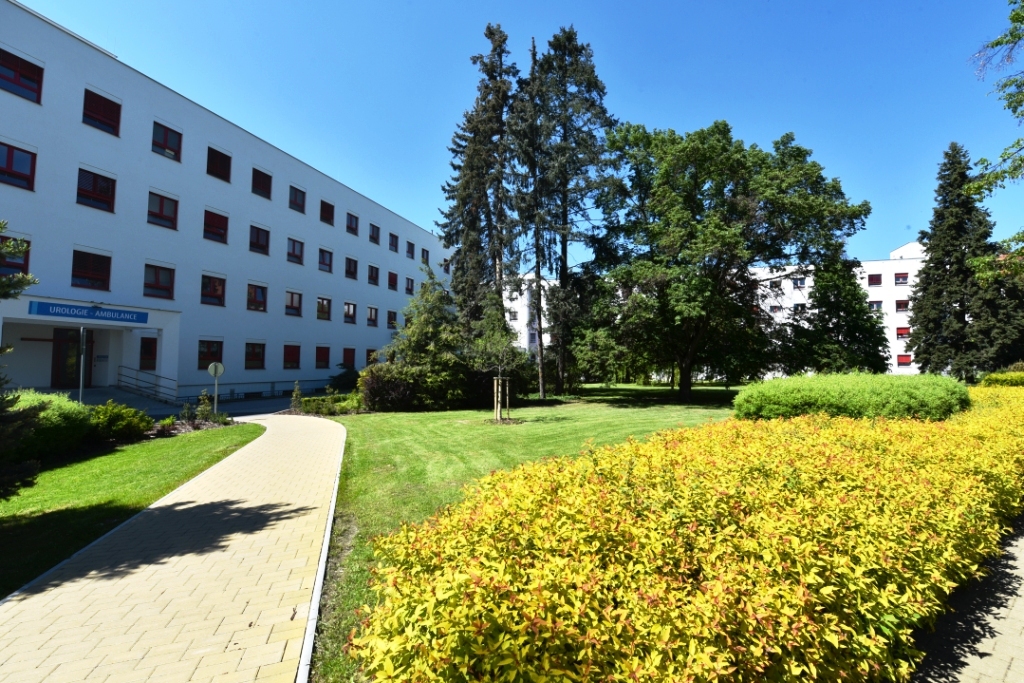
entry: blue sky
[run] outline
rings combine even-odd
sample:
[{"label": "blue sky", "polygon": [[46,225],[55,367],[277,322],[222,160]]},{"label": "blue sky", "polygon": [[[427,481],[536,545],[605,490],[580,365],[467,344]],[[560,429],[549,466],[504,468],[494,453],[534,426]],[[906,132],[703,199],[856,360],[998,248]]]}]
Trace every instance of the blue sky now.
[{"label": "blue sky", "polygon": [[[980,82],[969,59],[984,41],[1002,32],[1009,11],[1005,0],[867,0],[845,4],[830,0],[780,0],[581,2],[522,0],[515,2],[377,2],[177,0],[173,3],[144,0],[22,0],[25,4],[116,54],[121,60],[423,226],[431,229],[443,200],[440,187],[449,174],[447,146],[455,126],[474,97],[477,75],[468,57],[487,48],[482,32],[487,22],[500,23],[509,34],[514,60],[526,66],[531,36],[541,45],[561,26],[573,24],[593,49],[611,113],[621,120],[685,132],[725,118],[742,140],[764,146],[791,130],[855,202],[866,198],[874,207],[866,229],[851,241],[850,252],[863,260],[887,257],[889,251],[914,238],[931,217],[936,170],[946,147],[954,140],[964,144],[974,157],[993,156],[1022,133],[992,91],[994,77]],[[1024,186],[1009,186],[987,202],[1002,239],[1024,226]]]}]

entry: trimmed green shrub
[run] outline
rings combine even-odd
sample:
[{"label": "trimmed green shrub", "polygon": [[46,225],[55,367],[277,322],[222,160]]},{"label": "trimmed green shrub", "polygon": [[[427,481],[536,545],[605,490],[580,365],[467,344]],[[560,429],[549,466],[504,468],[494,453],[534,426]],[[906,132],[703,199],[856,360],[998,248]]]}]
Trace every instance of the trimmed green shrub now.
[{"label": "trimmed green shrub", "polygon": [[365,367],[359,375],[358,388],[364,406],[370,411],[385,412],[411,410],[418,406],[416,387],[418,383],[417,368],[405,364],[395,363],[380,363]]},{"label": "trimmed green shrub", "polygon": [[107,403],[93,407],[90,419],[95,436],[103,440],[110,440],[122,443],[129,443],[141,440],[148,431],[153,428],[154,420],[144,412],[108,399]]},{"label": "trimmed green shrub", "polygon": [[981,386],[994,387],[1000,386],[1005,387],[1024,387],[1024,371],[1008,371],[1004,372],[996,372],[986,375],[981,382]]},{"label": "trimmed green shrub", "polygon": [[12,460],[24,460],[33,458],[45,461],[59,458],[70,454],[77,450],[87,438],[91,429],[89,408],[74,401],[66,393],[44,394],[29,390],[20,390],[17,408],[47,404],[45,409],[40,413],[36,427],[28,436],[23,439],[12,455]]},{"label": "trimmed green shrub", "polygon": [[308,414],[325,415],[334,415],[345,414],[359,411],[362,407],[362,401],[359,393],[333,394],[321,397],[310,397],[301,399],[301,412]]},{"label": "trimmed green shrub", "polygon": [[359,372],[352,367],[340,362],[337,367],[342,371],[337,374],[330,376],[329,387],[338,393],[347,394],[355,390],[359,377]]},{"label": "trimmed green shrub", "polygon": [[741,419],[770,419],[822,413],[835,417],[870,418],[880,417],[942,420],[970,406],[970,397],[966,387],[952,378],[936,375],[883,375],[855,373],[800,376],[765,381],[742,388],[734,401],[735,415]]}]

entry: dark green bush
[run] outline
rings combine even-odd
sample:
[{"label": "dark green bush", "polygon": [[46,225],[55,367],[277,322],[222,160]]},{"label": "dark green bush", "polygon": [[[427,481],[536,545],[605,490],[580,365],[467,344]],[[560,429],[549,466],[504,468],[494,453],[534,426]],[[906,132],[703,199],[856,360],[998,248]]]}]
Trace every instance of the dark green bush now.
[{"label": "dark green bush", "polygon": [[107,403],[93,407],[90,419],[95,436],[102,440],[110,440],[122,443],[129,443],[141,440],[144,436],[154,425],[154,420],[144,412],[108,399]]},{"label": "dark green bush", "polygon": [[826,374],[775,379],[747,386],[741,390],[734,401],[735,415],[741,419],[769,419],[821,413],[833,416],[860,417],[912,418],[928,420],[941,420],[970,406],[970,400],[966,386],[951,378],[935,375],[879,375],[855,373],[851,374]]},{"label": "dark green bush", "polygon": [[357,384],[359,377],[359,372],[352,367],[343,363],[339,363],[337,367],[342,371],[337,374],[330,376],[329,386],[335,391],[341,394],[347,394],[356,389]]},{"label": "dark green bush", "polygon": [[79,449],[88,436],[91,428],[89,408],[71,400],[68,394],[43,394],[28,390],[18,392],[20,396],[17,408],[47,404],[46,408],[40,413],[37,424],[32,433],[25,437],[11,455],[12,460],[38,459],[42,461],[57,459],[68,455]]},{"label": "dark green bush", "polygon": [[418,378],[416,368],[405,364],[395,363],[381,363],[368,366],[359,374],[358,388],[364,406],[370,411],[384,412],[412,410],[418,406],[416,386]]},{"label": "dark green bush", "polygon": [[996,386],[1006,387],[1010,386],[1015,387],[1024,387],[1024,371],[1006,371],[1004,372],[996,372],[988,374],[982,379],[981,384],[983,386],[995,387]]}]

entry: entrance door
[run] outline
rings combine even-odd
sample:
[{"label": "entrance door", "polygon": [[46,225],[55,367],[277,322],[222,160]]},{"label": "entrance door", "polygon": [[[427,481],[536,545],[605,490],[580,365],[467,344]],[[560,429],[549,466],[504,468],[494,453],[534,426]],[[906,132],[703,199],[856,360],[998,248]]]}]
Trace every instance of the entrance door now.
[{"label": "entrance door", "polygon": [[[79,387],[79,368],[80,354],[79,339],[80,333],[79,329],[55,328],[53,335],[53,345],[51,375],[51,387],[55,388],[72,389]],[[91,387],[91,377],[93,350],[93,335],[91,330],[86,330],[85,379],[84,384],[86,388]]]}]

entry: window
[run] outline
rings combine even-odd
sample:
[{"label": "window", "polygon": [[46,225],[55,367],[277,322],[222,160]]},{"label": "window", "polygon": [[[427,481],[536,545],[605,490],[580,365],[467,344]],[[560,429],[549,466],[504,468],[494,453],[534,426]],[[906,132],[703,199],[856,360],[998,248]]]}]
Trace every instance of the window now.
[{"label": "window", "polygon": [[231,176],[231,158],[230,156],[211,147],[208,147],[207,174],[222,180],[226,182],[230,182]]},{"label": "window", "polygon": [[305,213],[305,208],[306,192],[293,186],[290,186],[289,197],[289,208],[301,213]]},{"label": "window", "polygon": [[351,234],[358,235],[358,229],[359,221],[358,217],[350,213],[346,217],[346,231]]},{"label": "window", "polygon": [[536,344],[537,340],[537,337],[536,332],[529,332],[529,339],[528,343],[532,345],[532,344]]},{"label": "window", "polygon": [[244,369],[265,369],[265,343],[247,343],[245,345],[245,354]]},{"label": "window", "polygon": [[387,311],[387,329],[397,329],[397,311]]},{"label": "window", "polygon": [[227,243],[228,224],[228,217],[206,210],[204,213],[204,238],[210,240],[223,243]]},{"label": "window", "polygon": [[881,311],[883,310],[881,301],[869,301],[869,309],[872,311]]},{"label": "window", "polygon": [[157,353],[157,338],[149,337],[142,337],[140,341],[139,369],[146,371],[155,371],[156,367]]},{"label": "window", "polygon": [[806,311],[806,304],[802,303],[796,303],[793,307],[793,311],[796,312],[802,312]]},{"label": "window", "polygon": [[896,273],[894,277],[895,285],[908,285],[909,281],[908,273]]},{"label": "window", "polygon": [[358,279],[358,261],[354,259],[346,257],[345,262],[345,278]]},{"label": "window", "polygon": [[321,248],[319,251],[319,270],[330,273],[333,272],[333,254],[331,251]]},{"label": "window", "polygon": [[87,252],[77,251],[73,251],[72,277],[71,286],[100,290],[109,290],[111,263],[111,257]]},{"label": "window", "polygon": [[897,327],[896,332],[897,339],[908,339],[910,335],[910,327]]},{"label": "window", "polygon": [[896,312],[909,312],[909,300],[897,300],[896,303]]},{"label": "window", "polygon": [[343,359],[342,363],[349,368],[355,369],[355,348],[343,348]]},{"label": "window", "polygon": [[176,200],[150,192],[149,194],[148,223],[167,228],[176,230],[177,226],[176,223],[178,203]]},{"label": "window", "polygon": [[82,122],[115,136],[119,136],[119,130],[121,115],[121,104],[113,101],[96,93],[86,89],[84,96],[83,115]]},{"label": "window", "polygon": [[377,266],[369,265],[367,270],[368,274],[368,283],[375,286],[379,286],[379,269]]},{"label": "window", "polygon": [[429,266],[429,251],[426,249],[421,249],[421,262],[424,264]]},{"label": "window", "polygon": [[377,350],[373,349],[366,349],[366,365],[373,365],[377,363],[378,359]]},{"label": "window", "polygon": [[908,367],[912,365],[912,356],[908,354],[901,354],[897,356],[897,363],[898,367]]},{"label": "window", "polygon": [[774,279],[769,282],[769,288],[773,290],[781,290],[782,286],[781,280]]},{"label": "window", "polygon": [[267,308],[267,287],[253,284],[249,284],[247,290],[247,310],[266,312]]},{"label": "window", "polygon": [[36,103],[41,103],[41,88],[44,69],[0,48],[0,89],[7,91]]},{"label": "window", "polygon": [[792,278],[793,289],[803,289],[806,284],[806,277],[800,277],[798,278]]},{"label": "window", "polygon": [[151,265],[145,265],[144,296],[169,299],[173,299],[174,279],[174,270],[169,268]]},{"label": "window", "polygon": [[510,310],[509,313],[509,320],[514,322],[519,320],[518,319],[518,312],[515,310]]},{"label": "window", "polygon": [[380,230],[379,226],[370,223],[369,242],[380,245]]},{"label": "window", "polygon": [[344,305],[344,322],[350,324],[355,324],[356,320],[357,307],[355,303],[346,302]]},{"label": "window", "polygon": [[207,370],[209,365],[214,362],[222,362],[223,342],[211,340],[199,340],[198,345],[198,369],[203,370]]},{"label": "window", "polygon": [[[8,255],[6,256],[0,255],[0,276],[18,274],[28,274],[29,270],[29,252],[30,242],[24,241],[25,250],[23,254],[19,256]],[[0,237],[0,244],[13,239],[8,237]]]},{"label": "window", "polygon": [[317,319],[322,320],[331,320],[331,299],[323,297],[317,297]]},{"label": "window", "polygon": [[256,168],[252,168],[252,193],[270,200],[272,196],[272,176]]},{"label": "window", "polygon": [[283,369],[300,369],[300,353],[301,347],[298,345],[284,345]]},{"label": "window", "polygon": [[35,154],[0,142],[0,182],[29,190],[34,190]]},{"label": "window", "polygon": [[292,263],[303,264],[304,254],[304,243],[298,240],[292,238],[288,238],[287,260]]},{"label": "window", "polygon": [[782,307],[779,305],[771,305],[770,308],[770,313],[779,313],[782,311]]},{"label": "window", "polygon": [[451,266],[450,260],[446,259],[445,258],[442,265],[444,274],[450,274]]},{"label": "window", "polygon": [[378,309],[375,307],[367,307],[367,325],[371,327],[378,327]]},{"label": "window", "polygon": [[285,314],[291,316],[297,316],[301,317],[302,297],[302,293],[292,292],[286,292],[286,297]]},{"label": "window", "polygon": [[882,274],[868,274],[868,286],[881,286],[882,282]]},{"label": "window", "polygon": [[393,272],[388,272],[388,289],[390,290],[397,291],[398,287],[398,274]]},{"label": "window", "polygon": [[332,226],[334,225],[334,221],[335,209],[334,205],[322,200],[321,199],[320,210],[320,221]]},{"label": "window", "polygon": [[225,306],[226,280],[218,277],[203,275],[201,281],[201,303],[206,305]]},{"label": "window", "polygon": [[315,367],[318,369],[328,369],[330,366],[330,351],[329,347],[318,346],[315,350]]},{"label": "window", "polygon": [[253,252],[262,254],[269,255],[269,230],[250,225],[250,231],[249,250]]},{"label": "window", "polygon": [[414,295],[414,290],[415,284],[413,278],[406,278],[405,283],[405,293],[408,295]]},{"label": "window", "polygon": [[116,181],[111,179],[80,168],[78,172],[77,195],[77,203],[110,212],[114,211]]},{"label": "window", "polygon": [[389,233],[389,242],[388,246],[389,250],[393,252],[398,253],[399,247],[399,239],[397,235],[393,233]]},{"label": "window", "polygon": [[415,259],[415,246],[413,242],[407,241],[406,248],[406,254],[407,258],[411,259]]},{"label": "window", "polygon": [[173,160],[181,162],[182,134],[163,125],[155,121],[153,126],[152,147],[152,151]]}]

